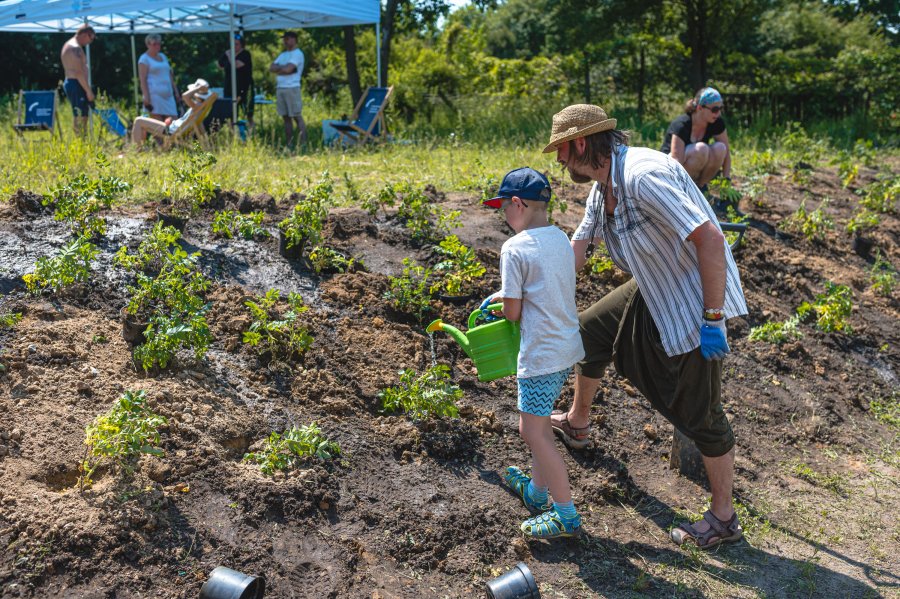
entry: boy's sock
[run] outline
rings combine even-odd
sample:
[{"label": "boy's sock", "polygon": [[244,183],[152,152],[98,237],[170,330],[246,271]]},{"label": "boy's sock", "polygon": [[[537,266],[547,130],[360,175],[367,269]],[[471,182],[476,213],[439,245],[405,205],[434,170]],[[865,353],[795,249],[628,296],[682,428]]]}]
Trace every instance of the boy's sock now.
[{"label": "boy's sock", "polygon": [[554,508],[563,520],[574,520],[577,516],[577,512],[574,506],[574,502],[572,500],[562,503],[554,502]]},{"label": "boy's sock", "polygon": [[547,502],[549,489],[548,487],[537,487],[532,479],[529,483],[526,491],[529,498],[533,501],[540,504],[544,504]]}]

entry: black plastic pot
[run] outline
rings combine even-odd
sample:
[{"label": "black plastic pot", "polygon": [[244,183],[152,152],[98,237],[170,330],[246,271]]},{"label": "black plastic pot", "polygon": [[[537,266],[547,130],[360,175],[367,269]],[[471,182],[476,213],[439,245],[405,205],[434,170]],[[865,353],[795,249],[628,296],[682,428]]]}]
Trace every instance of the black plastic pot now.
[{"label": "black plastic pot", "polygon": [[872,249],[874,246],[874,239],[857,235],[855,235],[853,239],[852,246],[853,251],[863,258],[868,258]]},{"label": "black plastic pot", "polygon": [[437,298],[443,302],[450,303],[456,305],[463,305],[475,298],[474,294],[454,295],[437,294]]},{"label": "black plastic pot", "polygon": [[165,226],[169,226],[173,227],[180,232],[184,231],[188,219],[185,217],[177,216],[170,213],[164,212],[157,208],[157,220],[162,222]]},{"label": "black plastic pot", "polygon": [[200,599],[263,599],[265,587],[264,579],[246,575],[226,567],[219,566],[212,571],[209,578],[203,585],[200,591]]},{"label": "black plastic pot", "polygon": [[283,231],[279,231],[279,254],[283,257],[290,260],[296,260],[302,258],[304,247],[306,242],[305,239],[298,244],[288,247],[288,240]]},{"label": "black plastic pot", "polygon": [[124,307],[120,312],[123,325],[122,334],[124,340],[132,344],[136,344],[143,341],[143,334],[150,322],[137,319],[127,314]]},{"label": "black plastic pot", "polygon": [[508,572],[499,577],[487,582],[487,599],[540,599],[540,593],[532,574],[525,563],[520,562]]}]

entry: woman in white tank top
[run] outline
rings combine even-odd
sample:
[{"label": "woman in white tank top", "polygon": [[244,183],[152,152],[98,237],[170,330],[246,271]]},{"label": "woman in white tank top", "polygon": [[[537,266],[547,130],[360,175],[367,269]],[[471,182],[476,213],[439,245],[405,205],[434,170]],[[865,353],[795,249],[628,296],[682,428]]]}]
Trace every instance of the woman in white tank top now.
[{"label": "woman in white tank top", "polygon": [[167,117],[178,117],[176,102],[177,92],[175,88],[174,77],[167,58],[161,51],[161,37],[157,34],[149,34],[145,40],[148,50],[142,54],[138,62],[139,74],[144,108],[149,112],[152,118],[163,120]]}]

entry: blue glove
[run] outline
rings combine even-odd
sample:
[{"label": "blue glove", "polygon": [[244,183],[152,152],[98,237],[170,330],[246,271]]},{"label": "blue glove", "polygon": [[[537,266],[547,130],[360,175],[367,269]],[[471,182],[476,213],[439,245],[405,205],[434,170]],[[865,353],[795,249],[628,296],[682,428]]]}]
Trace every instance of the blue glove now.
[{"label": "blue glove", "polygon": [[495,295],[491,295],[484,300],[480,306],[483,318],[487,322],[491,322],[501,319],[495,315],[490,311],[487,310],[488,306],[496,302],[493,301]]},{"label": "blue glove", "polygon": [[720,360],[724,358],[726,354],[730,353],[730,349],[727,342],[727,331],[724,319],[715,321],[705,320],[700,329],[700,347],[703,357],[707,360]]}]

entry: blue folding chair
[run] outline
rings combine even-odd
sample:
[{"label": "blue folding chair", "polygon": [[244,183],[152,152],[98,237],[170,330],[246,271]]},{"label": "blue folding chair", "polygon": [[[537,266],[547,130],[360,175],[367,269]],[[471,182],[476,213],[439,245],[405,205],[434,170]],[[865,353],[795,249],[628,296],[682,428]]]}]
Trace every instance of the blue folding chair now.
[{"label": "blue folding chair", "polygon": [[18,101],[17,116],[17,123],[13,124],[14,129],[19,135],[27,131],[47,131],[54,135],[54,129],[59,132],[59,123],[56,118],[57,108],[57,95],[55,91],[28,91],[20,90]]},{"label": "blue folding chair", "polygon": [[119,137],[125,137],[128,132],[128,126],[115,109],[110,108],[104,109],[98,109],[94,108],[93,113],[97,115],[104,126],[106,130]]},{"label": "blue folding chair", "polygon": [[328,126],[335,130],[341,137],[342,141],[346,140],[352,143],[362,143],[384,137],[386,129],[384,121],[384,111],[393,90],[393,86],[385,88],[381,87],[369,87],[358,103],[349,121],[329,122]]}]

